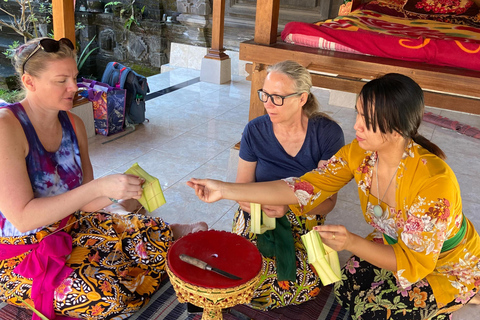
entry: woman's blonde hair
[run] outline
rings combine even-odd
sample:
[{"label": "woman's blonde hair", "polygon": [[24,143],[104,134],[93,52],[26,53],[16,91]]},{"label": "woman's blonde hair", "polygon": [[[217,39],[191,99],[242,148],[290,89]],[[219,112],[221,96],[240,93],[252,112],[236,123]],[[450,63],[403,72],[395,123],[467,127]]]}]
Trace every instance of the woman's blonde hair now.
[{"label": "woman's blonde hair", "polygon": [[[76,51],[72,49],[60,41],[58,52],[47,52],[41,49],[37,50],[28,60],[29,55],[38,47],[40,41],[46,38],[36,38],[29,41],[17,49],[12,59],[12,63],[18,76],[22,77],[23,73],[27,73],[33,76],[38,76],[45,70],[47,65],[46,62],[49,61],[61,60],[67,58],[73,58],[76,62]],[[24,62],[28,59],[27,63]]]},{"label": "woman's blonde hair", "polygon": [[291,79],[293,80],[295,86],[294,91],[300,93],[307,92],[308,94],[307,102],[303,105],[302,109],[308,118],[321,117],[331,118],[324,113],[320,112],[320,106],[318,101],[311,91],[312,85],[312,80],[309,71],[304,67],[298,63],[294,61],[290,60],[286,60],[267,67],[267,74],[275,72],[287,75]]}]

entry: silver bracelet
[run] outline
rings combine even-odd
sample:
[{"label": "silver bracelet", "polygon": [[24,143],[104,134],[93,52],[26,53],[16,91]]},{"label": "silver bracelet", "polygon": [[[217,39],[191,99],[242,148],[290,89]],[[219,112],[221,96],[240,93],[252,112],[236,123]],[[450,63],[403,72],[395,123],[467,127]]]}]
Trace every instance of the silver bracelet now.
[{"label": "silver bracelet", "polygon": [[119,200],[112,198],[109,197],[109,200],[114,203],[119,203]]}]

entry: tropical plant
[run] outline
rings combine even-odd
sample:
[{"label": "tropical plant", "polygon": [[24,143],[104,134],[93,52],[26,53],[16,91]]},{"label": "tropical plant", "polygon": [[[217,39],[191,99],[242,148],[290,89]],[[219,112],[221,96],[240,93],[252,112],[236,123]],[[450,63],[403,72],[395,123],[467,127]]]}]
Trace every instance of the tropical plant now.
[{"label": "tropical plant", "polygon": [[[0,11],[1,11],[8,15],[10,18],[8,21],[0,20],[0,31],[4,25],[5,26],[14,30],[15,32],[23,37],[25,42],[35,37],[38,37],[36,25],[36,19],[34,11],[32,10],[31,1],[29,0],[15,0],[20,6],[20,16],[18,16],[9,12],[5,9],[0,7]],[[9,0],[4,0],[5,3]]]},{"label": "tropical plant", "polygon": [[[125,22],[124,27],[129,30],[133,24],[140,26],[140,24],[137,19],[136,14],[135,8],[134,4],[136,0],[132,0],[130,4],[131,15],[130,16]],[[140,11],[140,12],[139,16],[143,15],[144,9],[145,11],[145,7],[144,5]]]},{"label": "tropical plant", "polygon": [[85,47],[82,51],[80,55],[77,60],[77,69],[80,71],[88,58],[95,50],[99,49],[99,47],[97,47],[90,49],[90,47],[95,39],[97,37],[95,36],[94,36]]},{"label": "tropical plant", "polygon": [[108,7],[111,6],[113,7],[118,5],[122,3],[119,1],[112,1],[107,3],[106,3],[104,7]]},{"label": "tropical plant", "polygon": [[11,44],[7,46],[9,47],[4,51],[2,52],[8,59],[12,59],[15,53],[16,49],[20,46],[20,42],[16,40]]},{"label": "tropical plant", "polygon": [[45,3],[41,2],[38,11],[41,15],[38,16],[40,17],[35,17],[36,21],[36,22],[44,24],[50,24],[52,21],[52,3],[44,2]]}]

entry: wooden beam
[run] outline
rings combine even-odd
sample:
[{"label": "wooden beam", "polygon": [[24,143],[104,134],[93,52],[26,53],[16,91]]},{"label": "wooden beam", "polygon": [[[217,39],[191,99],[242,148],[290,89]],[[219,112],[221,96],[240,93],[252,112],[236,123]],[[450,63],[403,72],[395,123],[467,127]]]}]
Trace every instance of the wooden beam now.
[{"label": "wooden beam", "polygon": [[75,43],[75,27],[74,4],[74,0],[52,0],[52,10],[53,24],[54,38],[57,40],[63,38],[67,38],[71,40],[74,45]]},{"label": "wooden beam", "polygon": [[277,38],[278,21],[279,13],[280,0],[257,0],[256,10],[255,31],[254,40],[256,43],[269,45],[275,43]]},{"label": "wooden beam", "polygon": [[282,43],[277,43],[273,45],[260,45],[252,41],[248,41],[240,43],[240,60],[251,61],[267,65],[271,65],[284,60],[290,59],[298,62],[311,70],[336,75],[347,78],[358,78],[371,80],[382,74],[391,73],[400,73],[408,76],[415,80],[424,90],[468,96],[480,99],[480,71],[433,65],[417,62],[407,61],[363,55],[331,51]]},{"label": "wooden beam", "polygon": [[[437,92],[433,92],[424,90],[424,95],[425,105],[438,108],[476,114],[480,114],[480,99],[458,96],[447,93]],[[344,77],[321,75],[313,73],[312,75],[312,82],[314,86],[328,89],[354,93],[358,95],[366,81],[362,81],[357,79],[353,79]]]},{"label": "wooden beam", "polygon": [[263,84],[264,77],[261,72],[268,66],[287,59],[297,61],[311,71],[313,85],[323,88],[348,92],[359,93],[364,84],[380,75],[393,72],[407,75],[416,81],[424,90],[425,102],[427,106],[476,114],[480,114],[480,71],[433,65],[418,62],[404,61],[394,59],[330,51],[293,45],[280,42],[270,45],[259,44],[254,41],[245,41],[240,44],[240,60],[253,61],[253,67],[249,73],[252,84],[251,91],[250,120],[264,113],[257,101],[256,92]]}]

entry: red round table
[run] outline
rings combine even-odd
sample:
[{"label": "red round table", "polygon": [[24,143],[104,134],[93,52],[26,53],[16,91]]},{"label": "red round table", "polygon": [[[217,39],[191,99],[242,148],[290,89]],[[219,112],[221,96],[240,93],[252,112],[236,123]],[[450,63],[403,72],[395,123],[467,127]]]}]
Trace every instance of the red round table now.
[{"label": "red round table", "polygon": [[[260,277],[262,266],[262,257],[255,245],[244,238],[235,234],[223,231],[210,230],[193,233],[183,237],[175,242],[168,250],[166,269],[177,295],[179,302],[189,302],[204,309],[202,319],[222,319],[222,309],[249,302],[252,297],[254,289]],[[225,271],[241,278],[240,280],[231,279],[211,271],[201,269],[180,259],[181,253],[204,261],[211,266]]]}]

